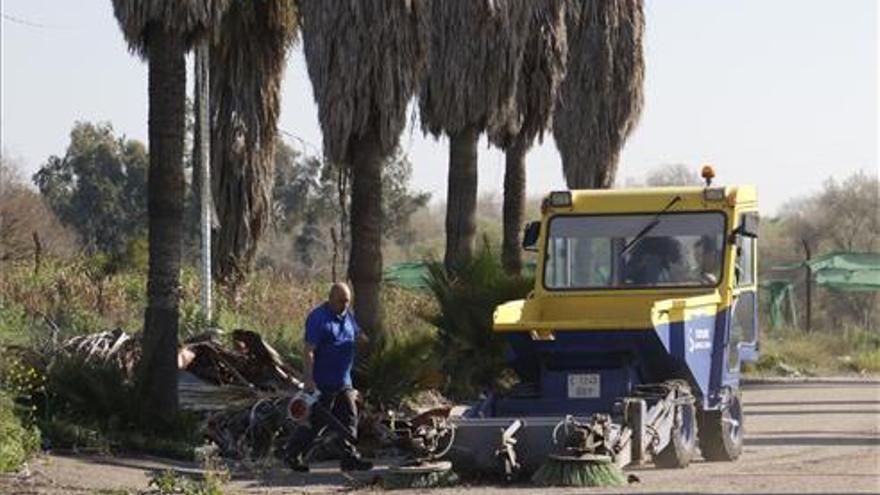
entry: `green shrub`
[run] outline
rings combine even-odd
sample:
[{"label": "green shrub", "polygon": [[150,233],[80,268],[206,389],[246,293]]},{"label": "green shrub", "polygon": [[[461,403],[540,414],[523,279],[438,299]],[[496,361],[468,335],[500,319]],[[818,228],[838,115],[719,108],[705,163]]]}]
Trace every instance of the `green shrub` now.
[{"label": "green shrub", "polygon": [[504,271],[499,259],[488,246],[484,246],[475,257],[453,273],[447,273],[442,263],[434,262],[429,264],[429,288],[436,301],[437,311],[428,317],[428,321],[437,328],[438,345],[437,350],[442,371],[449,378],[444,388],[444,393],[456,398],[471,398],[487,387],[498,387],[505,374],[506,364],[504,356],[505,344],[492,330],[492,319],[495,308],[503,302],[523,298],[532,289],[534,281],[530,278],[509,276]]},{"label": "green shrub", "polygon": [[78,356],[59,356],[47,369],[47,382],[48,402],[53,414],[63,413],[65,417],[99,425],[108,429],[119,426],[126,427],[137,423],[139,412],[136,403],[133,385],[127,381],[123,371],[115,362],[106,362],[98,360],[87,360]]},{"label": "green shrub", "polygon": [[17,414],[14,400],[4,391],[0,390],[0,473],[14,472],[21,468],[28,458],[39,449],[40,442],[39,432],[36,428],[25,426]]},{"label": "green shrub", "polygon": [[360,361],[356,370],[359,386],[365,389],[365,400],[373,407],[381,409],[396,406],[404,398],[437,384],[438,366],[434,351],[437,341],[433,331],[418,330],[407,332],[386,332],[373,342],[369,354]]}]

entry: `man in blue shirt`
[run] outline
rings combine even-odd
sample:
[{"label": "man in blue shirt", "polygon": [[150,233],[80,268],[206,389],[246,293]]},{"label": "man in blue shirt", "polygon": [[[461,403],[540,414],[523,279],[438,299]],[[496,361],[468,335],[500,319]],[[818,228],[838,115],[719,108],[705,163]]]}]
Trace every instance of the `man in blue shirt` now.
[{"label": "man in blue shirt", "polygon": [[[314,407],[310,419],[311,427],[300,427],[293,435],[285,450],[288,464],[294,470],[304,472],[309,468],[302,460],[302,455],[311,445],[319,431],[327,425],[328,421],[318,408],[330,412],[355,440],[357,436],[357,423],[356,392],[352,386],[351,373],[355,354],[356,340],[359,330],[353,315],[349,310],[351,292],[345,283],[334,283],[331,288],[327,301],[313,310],[306,319],[304,345],[304,370],[305,390],[310,393],[316,390],[320,392],[319,404]],[[346,470],[370,470],[373,464],[361,459],[354,444],[342,438],[339,443],[342,452],[341,469]]]}]

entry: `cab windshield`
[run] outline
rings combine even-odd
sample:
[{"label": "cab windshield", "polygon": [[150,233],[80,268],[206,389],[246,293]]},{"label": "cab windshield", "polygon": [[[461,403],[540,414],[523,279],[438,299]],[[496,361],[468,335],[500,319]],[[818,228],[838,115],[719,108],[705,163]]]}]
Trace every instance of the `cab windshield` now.
[{"label": "cab windshield", "polygon": [[557,216],[550,220],[543,279],[546,289],[648,288],[653,287],[715,287],[720,279],[723,259],[724,214],[716,212],[685,213],[587,216]]}]

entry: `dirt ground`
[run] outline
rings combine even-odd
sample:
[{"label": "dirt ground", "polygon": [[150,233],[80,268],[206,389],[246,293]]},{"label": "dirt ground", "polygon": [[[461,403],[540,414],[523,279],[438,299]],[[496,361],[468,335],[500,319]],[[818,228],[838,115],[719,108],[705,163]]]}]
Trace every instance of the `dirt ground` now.
[{"label": "dirt ground", "polygon": [[[661,470],[648,467],[627,470],[641,481],[616,489],[541,489],[531,486],[470,486],[430,491],[445,494],[468,492],[482,495],[517,493],[585,494],[590,493],[660,494],[673,493],[880,493],[880,381],[825,380],[803,383],[755,383],[745,387],[746,439],[743,457],[735,463],[710,463],[698,460],[685,470]],[[172,468],[187,473],[198,473],[197,466],[151,458],[48,455],[33,463],[29,477],[0,477],[0,493],[31,494],[51,494],[132,493],[147,487],[150,471]],[[277,469],[258,474],[238,473],[227,487],[227,493],[328,493],[351,490],[356,481],[365,482],[382,473],[382,463],[375,472],[345,478],[333,464],[315,466],[308,476]],[[420,491],[396,493],[426,493]]]}]

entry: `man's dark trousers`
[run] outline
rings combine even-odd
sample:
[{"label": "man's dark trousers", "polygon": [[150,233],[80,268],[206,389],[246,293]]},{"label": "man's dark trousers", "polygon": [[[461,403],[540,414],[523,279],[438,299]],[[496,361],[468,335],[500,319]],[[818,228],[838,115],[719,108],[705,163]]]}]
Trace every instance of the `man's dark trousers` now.
[{"label": "man's dark trousers", "polygon": [[295,430],[285,449],[288,458],[295,459],[303,455],[312,444],[319,432],[326,426],[328,432],[334,432],[339,438],[337,445],[341,451],[343,461],[360,458],[354,445],[343,437],[342,433],[338,432],[338,428],[329,423],[325,413],[330,412],[336,418],[352,437],[356,439],[358,422],[354,390],[347,387],[340,389],[321,390],[319,401],[312,409],[309,421],[311,427],[300,427]]}]

